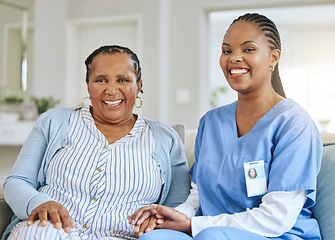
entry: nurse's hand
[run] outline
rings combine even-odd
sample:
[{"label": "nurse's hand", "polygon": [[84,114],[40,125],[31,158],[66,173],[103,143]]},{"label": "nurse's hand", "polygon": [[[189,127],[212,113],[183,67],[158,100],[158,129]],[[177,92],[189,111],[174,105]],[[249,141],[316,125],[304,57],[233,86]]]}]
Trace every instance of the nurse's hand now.
[{"label": "nurse's hand", "polygon": [[41,226],[47,226],[48,222],[49,219],[53,225],[56,229],[63,227],[64,231],[68,233],[70,233],[72,228],[76,227],[75,226],[66,208],[61,204],[54,201],[49,201],[40,205],[34,209],[30,215],[27,220],[27,224],[28,226],[32,225],[35,221],[39,219],[40,221]]},{"label": "nurse's hand", "polygon": [[185,214],[178,211],[173,208],[165,206],[153,204],[152,206],[157,213],[156,212],[156,217],[158,218],[162,218],[165,220],[163,221],[159,221],[159,219],[156,221],[157,225],[156,224],[156,229],[169,229],[178,231],[186,233],[192,236],[191,231],[192,233],[191,226],[191,219],[185,215]]}]

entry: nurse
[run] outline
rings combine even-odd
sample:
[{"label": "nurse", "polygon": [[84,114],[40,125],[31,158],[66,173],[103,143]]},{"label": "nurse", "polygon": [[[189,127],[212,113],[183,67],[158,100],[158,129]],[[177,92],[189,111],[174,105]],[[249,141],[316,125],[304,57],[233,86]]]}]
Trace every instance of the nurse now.
[{"label": "nurse", "polygon": [[317,128],[311,118],[294,100],[285,98],[278,72],[278,64],[281,54],[281,47],[279,33],[274,23],[266,17],[258,14],[246,14],[233,21],[223,39],[220,66],[231,88],[238,93],[238,100],[234,103],[211,110],[201,118],[195,145],[195,162],[191,170],[192,178],[192,189],[187,201],[175,209],[157,205],[141,208],[129,218],[141,240],[164,239],[194,240],[209,239],[250,239],[321,239],[317,221],[312,218],[310,208],[315,204],[316,190],[316,180],[320,167],[322,148],[322,142]]}]

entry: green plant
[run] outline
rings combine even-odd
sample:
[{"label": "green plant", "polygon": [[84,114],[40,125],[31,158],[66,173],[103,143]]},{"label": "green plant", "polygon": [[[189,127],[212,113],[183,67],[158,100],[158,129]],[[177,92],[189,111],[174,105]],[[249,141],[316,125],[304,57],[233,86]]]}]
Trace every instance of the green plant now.
[{"label": "green plant", "polygon": [[328,119],[321,119],[323,120],[319,120],[319,123],[323,125],[323,126],[327,126],[329,124],[330,120]]},{"label": "green plant", "polygon": [[61,101],[59,100],[55,100],[52,96],[48,97],[46,97],[38,98],[34,96],[30,99],[36,104],[37,108],[39,114],[41,114],[48,110],[49,109],[53,108]]},{"label": "green plant", "polygon": [[10,96],[8,97],[3,97],[5,98],[1,101],[4,103],[15,104],[19,104],[23,102],[23,98],[18,97],[14,96]]},{"label": "green plant", "polygon": [[321,129],[322,132],[327,132],[328,126],[328,125],[330,122],[330,120],[328,119],[322,119],[320,120],[319,121],[319,122]]}]

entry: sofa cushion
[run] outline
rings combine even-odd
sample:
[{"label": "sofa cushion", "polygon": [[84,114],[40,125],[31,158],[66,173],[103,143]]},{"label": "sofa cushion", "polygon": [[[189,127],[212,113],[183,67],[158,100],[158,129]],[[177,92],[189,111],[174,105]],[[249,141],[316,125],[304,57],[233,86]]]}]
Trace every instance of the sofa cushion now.
[{"label": "sofa cushion", "polygon": [[312,209],[314,216],[317,220],[320,226],[321,234],[323,240],[329,240],[334,239],[335,233],[335,189],[334,185],[335,181],[335,144],[324,146],[323,150],[323,154],[321,168],[319,175],[318,174],[317,187],[316,204]]},{"label": "sofa cushion", "polygon": [[333,133],[327,133],[323,132],[322,131],[321,136],[323,143],[323,145],[326,146],[335,144],[335,134]]},{"label": "sofa cushion", "polygon": [[175,124],[170,126],[176,131],[180,138],[184,145],[185,143],[185,125],[183,124]]},{"label": "sofa cushion", "polygon": [[197,131],[195,130],[189,130],[187,129],[185,133],[186,138],[185,139],[185,153],[188,163],[189,169],[191,168],[195,160],[194,150],[196,135],[197,135]]}]

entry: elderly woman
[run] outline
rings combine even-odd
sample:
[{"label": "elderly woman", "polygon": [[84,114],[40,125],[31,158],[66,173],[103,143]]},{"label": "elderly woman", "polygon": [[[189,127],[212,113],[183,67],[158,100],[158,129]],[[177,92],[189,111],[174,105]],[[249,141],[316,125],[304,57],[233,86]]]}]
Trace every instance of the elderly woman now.
[{"label": "elderly woman", "polygon": [[127,48],[119,46],[103,46],[92,53],[85,61],[87,71],[86,80],[92,106],[72,109],[59,108],[48,111],[39,118],[21,151],[10,175],[4,185],[5,199],[16,215],[1,239],[135,239],[133,226],[128,223],[127,216],[142,207],[157,203],[173,207],[185,201],[189,190],[188,168],[182,143],[177,134],[171,127],[132,113],[134,105],[140,107],[143,103],[138,95],[142,90],[141,67],[136,54]]}]

